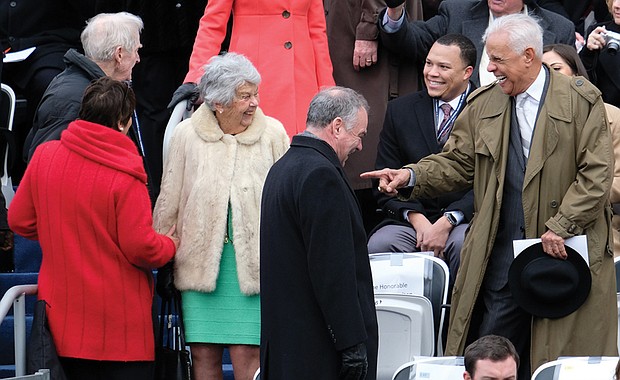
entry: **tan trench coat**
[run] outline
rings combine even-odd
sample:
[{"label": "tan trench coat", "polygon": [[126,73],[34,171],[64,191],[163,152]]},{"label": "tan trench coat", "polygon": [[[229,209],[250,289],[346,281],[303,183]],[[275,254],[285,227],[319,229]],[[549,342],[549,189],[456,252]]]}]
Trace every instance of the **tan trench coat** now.
[{"label": "tan trench coat", "polygon": [[[532,318],[531,370],[559,356],[616,355],[617,319],[609,195],[613,171],[613,151],[602,99],[598,90],[583,78],[569,78],[550,70],[551,76],[546,98],[537,121],[524,180],[522,198],[527,238],[538,238],[549,228],[564,238],[580,234],[587,234],[592,284],[590,295],[578,311],[559,319]],[[411,166],[418,178],[411,196],[432,196],[437,191],[452,191],[473,184],[475,197],[475,213],[462,250],[461,266],[454,289],[446,354],[462,356],[474,306],[479,293],[497,230],[505,176],[508,148],[511,112],[510,98],[501,92],[499,86],[486,86],[472,94],[464,111],[456,122],[455,128],[443,152]]]}]

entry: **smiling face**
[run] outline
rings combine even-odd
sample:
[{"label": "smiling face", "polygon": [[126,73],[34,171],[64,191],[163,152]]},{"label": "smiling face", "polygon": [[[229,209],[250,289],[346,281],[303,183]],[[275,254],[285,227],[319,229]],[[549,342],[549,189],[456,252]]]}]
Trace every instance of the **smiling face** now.
[{"label": "smiling face", "polygon": [[524,0],[488,0],[488,6],[490,10],[494,17],[499,17],[510,14],[521,12],[524,6]]},{"label": "smiling face", "polygon": [[512,50],[508,45],[508,34],[503,32],[497,32],[487,37],[486,47],[489,58],[489,62],[487,70],[495,75],[502,90],[506,95],[515,96],[526,91],[529,86],[533,83],[537,76],[540,68],[533,49],[529,46],[523,53],[518,53]]},{"label": "smiling face", "polygon": [[460,48],[456,45],[444,45],[436,43],[431,47],[426,59],[423,72],[425,84],[427,88],[429,96],[448,102],[454,99],[461,94],[467,89],[469,78],[473,70],[472,66],[465,66],[460,55]]},{"label": "smiling face", "polygon": [[258,86],[248,82],[246,82],[237,88],[232,104],[228,106],[222,106],[222,111],[220,115],[217,115],[219,120],[225,120],[229,126],[247,128],[252,122],[259,103]]},{"label": "smiling face", "polygon": [[368,116],[365,109],[361,108],[358,112],[355,125],[349,130],[346,129],[344,123],[338,125],[336,133],[337,138],[335,148],[338,157],[342,165],[344,166],[347,159],[348,159],[349,155],[357,151],[361,151],[363,147],[362,142],[363,137],[367,134]]}]

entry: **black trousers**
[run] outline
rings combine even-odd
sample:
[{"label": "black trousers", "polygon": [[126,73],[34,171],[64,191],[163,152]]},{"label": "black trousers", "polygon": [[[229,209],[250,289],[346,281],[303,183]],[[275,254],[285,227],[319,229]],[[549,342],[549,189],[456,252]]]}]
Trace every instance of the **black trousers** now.
[{"label": "black trousers", "polygon": [[154,375],[154,362],[150,361],[135,361],[131,362],[109,361],[101,361],[61,357],[60,361],[68,380],[152,380]]}]

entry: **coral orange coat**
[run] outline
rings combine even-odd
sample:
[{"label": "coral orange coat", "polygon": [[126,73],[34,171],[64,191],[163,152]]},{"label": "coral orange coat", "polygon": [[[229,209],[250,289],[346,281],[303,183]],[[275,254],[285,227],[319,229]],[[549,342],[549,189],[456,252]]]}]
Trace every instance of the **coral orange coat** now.
[{"label": "coral orange coat", "polygon": [[232,9],[233,15],[233,27],[229,51],[243,54],[249,58],[261,74],[262,80],[260,87],[260,105],[266,115],[272,116],[281,121],[290,137],[304,130],[308,106],[312,98],[321,87],[334,85],[331,62],[327,43],[325,17],[322,0],[214,0],[209,2],[202,17],[190,61],[190,66],[185,81],[198,83],[203,72],[202,68],[211,57],[218,54],[221,44],[225,37],[227,24]]}]

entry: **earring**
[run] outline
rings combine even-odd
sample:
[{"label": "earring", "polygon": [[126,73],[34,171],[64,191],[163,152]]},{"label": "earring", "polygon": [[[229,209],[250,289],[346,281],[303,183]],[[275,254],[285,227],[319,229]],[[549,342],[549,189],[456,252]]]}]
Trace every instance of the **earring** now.
[{"label": "earring", "polygon": [[119,131],[123,132],[124,131],[124,127],[119,127]]},{"label": "earring", "polygon": [[219,110],[219,113],[222,114],[223,112],[223,110]]}]

